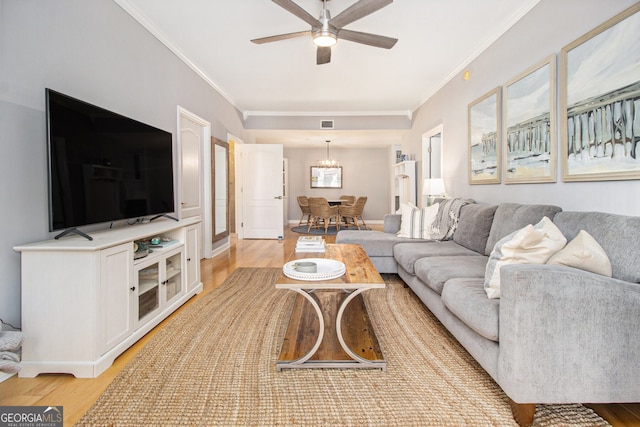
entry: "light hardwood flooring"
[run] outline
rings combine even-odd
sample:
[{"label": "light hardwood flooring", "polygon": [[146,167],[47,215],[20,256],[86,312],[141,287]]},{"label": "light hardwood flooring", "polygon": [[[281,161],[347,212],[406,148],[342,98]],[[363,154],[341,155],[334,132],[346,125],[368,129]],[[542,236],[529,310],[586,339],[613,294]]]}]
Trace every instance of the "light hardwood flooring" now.
[{"label": "light hardwood flooring", "polygon": [[[0,384],[0,406],[64,406],[64,426],[73,426],[93,404],[114,378],[166,322],[190,304],[221,284],[236,267],[281,267],[292,253],[298,235],[286,229],[284,240],[237,240],[232,237],[230,250],[213,258],[201,261],[201,274],[204,287],[203,292],[193,298],[162,323],[117,358],[112,366],[96,379],[77,379],[70,375],[42,374],[35,378],[19,378],[15,375]],[[606,419],[615,427],[640,426],[640,404],[628,404],[590,405],[593,409]],[[335,237],[327,236],[326,243],[335,243]],[[381,229],[382,225],[371,225],[375,229]]]}]

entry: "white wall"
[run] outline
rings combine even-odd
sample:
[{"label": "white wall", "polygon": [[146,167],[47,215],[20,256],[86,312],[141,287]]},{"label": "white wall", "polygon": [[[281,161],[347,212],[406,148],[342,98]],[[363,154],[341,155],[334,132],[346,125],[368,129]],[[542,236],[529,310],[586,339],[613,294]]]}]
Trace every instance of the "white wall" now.
[{"label": "white wall", "polygon": [[317,161],[326,158],[326,148],[304,148],[284,147],[284,157],[289,158],[289,221],[300,220],[301,212],[296,199],[298,195],[305,195],[309,197],[325,197],[329,199],[338,199],[341,194],[368,197],[363,214],[365,220],[381,221],[385,214],[389,213],[391,194],[389,179],[391,173],[390,164],[390,148],[330,148],[331,158],[338,160],[343,168],[343,189],[310,189],[310,167],[315,165]]},{"label": "white wall", "polygon": [[498,203],[504,201],[528,203],[546,203],[559,205],[565,210],[595,210],[621,214],[638,215],[640,211],[640,180],[562,183],[560,173],[560,162],[558,166],[558,182],[549,184],[469,185],[467,168],[468,150],[467,106],[482,95],[503,84],[551,54],[558,54],[563,47],[634,3],[634,0],[619,0],[604,2],[600,0],[543,0],[467,67],[472,74],[469,81],[464,81],[460,75],[448,83],[415,112],[413,129],[403,142],[403,151],[421,153],[421,135],[442,122],[444,130],[443,171],[447,192],[452,196],[472,198],[484,203]]},{"label": "white wall", "polygon": [[20,325],[20,256],[12,250],[13,246],[52,237],[48,230],[47,177],[45,109],[45,87],[50,88],[171,132],[176,140],[177,104],[211,122],[213,135],[226,141],[227,130],[250,142],[251,136],[245,135],[239,112],[115,3],[104,0],[0,0],[0,150],[0,201],[0,237],[0,318],[15,325]]}]

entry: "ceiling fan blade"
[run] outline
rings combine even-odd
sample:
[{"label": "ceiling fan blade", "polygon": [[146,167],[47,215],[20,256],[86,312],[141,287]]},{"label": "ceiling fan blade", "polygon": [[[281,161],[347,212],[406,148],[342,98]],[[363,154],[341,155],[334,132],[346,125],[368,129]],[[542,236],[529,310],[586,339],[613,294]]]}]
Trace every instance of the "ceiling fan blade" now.
[{"label": "ceiling fan blade", "polygon": [[354,42],[368,45],[381,48],[390,49],[395,45],[398,40],[394,38],[373,34],[343,29],[338,32],[338,38],[342,40],[346,40]]},{"label": "ceiling fan blade", "polygon": [[380,9],[392,3],[394,0],[360,0],[340,13],[329,21],[329,24],[338,29],[339,29]]},{"label": "ceiling fan blade", "polygon": [[316,18],[311,15],[301,7],[295,3],[291,0],[272,0],[272,1],[296,16],[303,20],[309,24],[313,27],[321,27],[322,23]]},{"label": "ceiling fan blade", "polygon": [[329,47],[317,47],[317,65],[325,64],[330,62],[331,56],[331,48]]},{"label": "ceiling fan blade", "polygon": [[255,39],[252,39],[251,42],[258,44],[260,44],[278,41],[305,36],[310,36],[312,31],[300,31],[302,32],[297,32],[277,35]]}]

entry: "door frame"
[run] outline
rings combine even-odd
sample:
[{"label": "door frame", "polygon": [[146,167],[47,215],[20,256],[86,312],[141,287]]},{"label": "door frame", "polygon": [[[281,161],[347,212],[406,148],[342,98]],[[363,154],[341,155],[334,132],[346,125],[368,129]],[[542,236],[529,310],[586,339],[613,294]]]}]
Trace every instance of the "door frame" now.
[{"label": "door frame", "polygon": [[242,198],[242,174],[243,170],[241,158],[242,148],[244,141],[231,133],[227,133],[227,141],[233,148],[233,156],[235,192],[234,208],[235,214],[235,232],[237,239],[241,240],[244,239],[243,231],[240,225],[243,217]]},{"label": "door frame", "polygon": [[204,238],[210,236],[213,228],[212,219],[211,173],[210,165],[211,159],[211,149],[210,145],[211,137],[211,124],[207,121],[179,105],[177,107],[177,145],[178,171],[176,183],[178,190],[178,217],[182,219],[181,205],[182,199],[182,163],[181,138],[181,119],[187,119],[201,126],[202,134],[199,164],[200,174],[199,185],[200,183],[201,213],[201,217],[202,227],[199,227],[200,239],[200,252],[204,258],[211,258],[212,254],[212,243],[210,238]]}]

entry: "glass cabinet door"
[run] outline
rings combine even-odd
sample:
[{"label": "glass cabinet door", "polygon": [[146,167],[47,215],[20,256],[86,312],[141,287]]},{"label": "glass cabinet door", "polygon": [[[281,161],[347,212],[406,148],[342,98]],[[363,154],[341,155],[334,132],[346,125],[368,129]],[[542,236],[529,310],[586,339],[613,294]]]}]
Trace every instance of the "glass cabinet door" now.
[{"label": "glass cabinet door", "polygon": [[141,320],[150,313],[160,307],[160,295],[159,291],[160,275],[160,262],[156,262],[148,266],[138,270],[138,320]]},{"label": "glass cabinet door", "polygon": [[165,301],[170,302],[175,297],[181,293],[183,281],[182,276],[182,256],[183,252],[181,251],[165,259],[165,277],[163,283],[165,291]]}]

